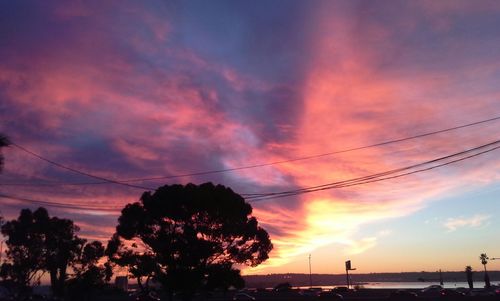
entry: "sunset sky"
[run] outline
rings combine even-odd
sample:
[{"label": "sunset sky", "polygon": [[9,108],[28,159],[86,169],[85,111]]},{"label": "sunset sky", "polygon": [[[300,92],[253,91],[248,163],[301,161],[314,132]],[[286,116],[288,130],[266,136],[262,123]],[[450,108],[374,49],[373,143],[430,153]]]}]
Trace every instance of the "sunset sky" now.
[{"label": "sunset sky", "polygon": [[[166,184],[212,182],[225,185],[242,194],[279,192],[346,180],[404,167],[474,148],[500,139],[500,119],[442,133],[380,146],[301,160],[297,159],[390,141],[500,117],[500,2],[492,1],[95,1],[0,1],[0,132],[8,135],[15,144],[55,162],[86,173],[118,181],[158,177],[164,179],[126,182],[137,186],[154,188]],[[275,247],[268,261],[245,274],[307,273],[310,253],[313,273],[341,273],[348,258],[359,273],[412,271],[463,270],[467,264],[480,271],[479,253],[500,258],[500,149],[453,164],[415,174],[379,182],[251,202],[259,222],[270,234]],[[0,194],[22,199],[0,198],[0,210],[6,219],[16,218],[21,208],[37,208],[42,201],[60,205],[45,204],[51,215],[72,219],[81,227],[81,236],[105,241],[112,235],[120,209],[127,203],[137,201],[145,189],[107,183],[66,170],[13,146],[3,149],[5,165],[0,177]],[[280,161],[288,162],[224,172],[166,178],[172,176],[266,164]],[[500,260],[489,262],[489,269],[500,270]]]}]

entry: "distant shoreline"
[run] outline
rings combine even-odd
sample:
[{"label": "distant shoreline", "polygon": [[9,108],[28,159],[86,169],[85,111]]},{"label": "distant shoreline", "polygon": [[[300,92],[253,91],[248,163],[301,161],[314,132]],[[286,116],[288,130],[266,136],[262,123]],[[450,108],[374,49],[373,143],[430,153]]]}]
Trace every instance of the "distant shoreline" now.
[{"label": "distant shoreline", "polygon": [[[440,277],[440,272],[405,272],[401,273],[378,273],[358,274],[354,273],[350,274],[351,280],[353,284],[374,283],[380,282],[385,283],[395,283],[399,282],[412,283],[420,283],[424,286],[439,283]],[[294,287],[310,286],[309,274],[287,273],[285,274],[251,275],[243,275],[247,287],[266,288],[273,287],[280,283],[288,282]],[[346,274],[311,274],[313,286],[324,286],[345,285],[346,281]],[[466,283],[466,276],[464,271],[442,271],[441,276],[445,283]],[[500,282],[500,271],[487,271],[492,282]],[[483,281],[483,271],[475,271],[473,275],[473,279],[475,283],[479,283]]]}]

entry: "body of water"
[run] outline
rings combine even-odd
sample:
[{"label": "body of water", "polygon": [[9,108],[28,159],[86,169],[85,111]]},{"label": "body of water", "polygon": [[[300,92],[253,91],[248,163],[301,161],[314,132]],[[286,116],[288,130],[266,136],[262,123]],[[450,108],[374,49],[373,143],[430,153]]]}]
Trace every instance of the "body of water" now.
[{"label": "body of water", "polygon": [[[360,284],[365,288],[388,288],[401,289],[405,288],[416,289],[421,289],[427,287],[431,285],[439,285],[439,282],[380,282],[369,282],[364,284]],[[444,282],[443,285],[444,288],[454,288],[463,287],[468,288],[468,282]],[[484,282],[477,281],[472,284],[474,284],[474,288],[484,288]],[[492,282],[492,284],[497,284],[496,282]]]},{"label": "body of water", "polygon": [[[375,289],[422,289],[431,285],[439,285],[439,282],[368,282],[364,283],[353,283],[353,286],[360,286],[364,288]],[[468,282],[444,282],[443,287],[446,288],[454,288],[463,287],[468,288]],[[474,281],[474,288],[484,288],[484,281]],[[325,290],[331,289],[337,286],[346,286],[344,285],[337,285],[333,286],[321,286],[322,289]],[[499,285],[500,283],[497,281],[492,281],[491,284],[494,285]],[[305,289],[309,288],[309,286],[300,287],[298,288]]]}]

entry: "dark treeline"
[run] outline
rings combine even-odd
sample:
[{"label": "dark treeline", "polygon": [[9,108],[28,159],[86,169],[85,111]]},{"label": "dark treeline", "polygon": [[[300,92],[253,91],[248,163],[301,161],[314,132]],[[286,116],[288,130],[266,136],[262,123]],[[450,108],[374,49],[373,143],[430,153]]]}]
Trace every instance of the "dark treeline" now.
[{"label": "dark treeline", "polygon": [[2,222],[1,230],[7,247],[0,269],[3,287],[7,288],[20,299],[30,295],[33,286],[40,284],[42,277],[49,277],[52,296],[69,300],[91,300],[109,286],[115,268],[126,268],[131,278],[135,278],[142,293],[148,294],[154,289],[171,300],[175,296],[184,300],[190,300],[195,293],[244,287],[244,281],[238,269],[234,268],[234,264],[255,266],[266,260],[272,247],[269,236],[252,215],[252,207],[240,196],[227,187],[206,183],[198,186],[194,184],[163,186],[153,192],[145,192],[139,201],[125,206],[118,220],[116,231],[107,242],[89,241],[78,236],[79,229],[72,220],[50,216],[45,207],[34,210],[22,209],[17,219]]}]

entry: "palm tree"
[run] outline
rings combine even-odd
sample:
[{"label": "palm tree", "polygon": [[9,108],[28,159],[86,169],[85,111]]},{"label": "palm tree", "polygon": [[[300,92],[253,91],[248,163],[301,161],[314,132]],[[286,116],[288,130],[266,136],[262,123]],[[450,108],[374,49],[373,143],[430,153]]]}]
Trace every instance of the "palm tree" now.
[{"label": "palm tree", "polygon": [[479,258],[481,261],[481,265],[482,263],[484,267],[485,277],[484,275],[485,286],[486,288],[490,288],[491,285],[490,282],[489,276],[487,272],[486,265],[488,262],[489,257],[488,257],[486,253],[482,253]]},{"label": "palm tree", "polygon": [[470,289],[473,289],[473,274],[472,267],[470,266],[466,266],[465,271],[467,279],[468,284]]}]

